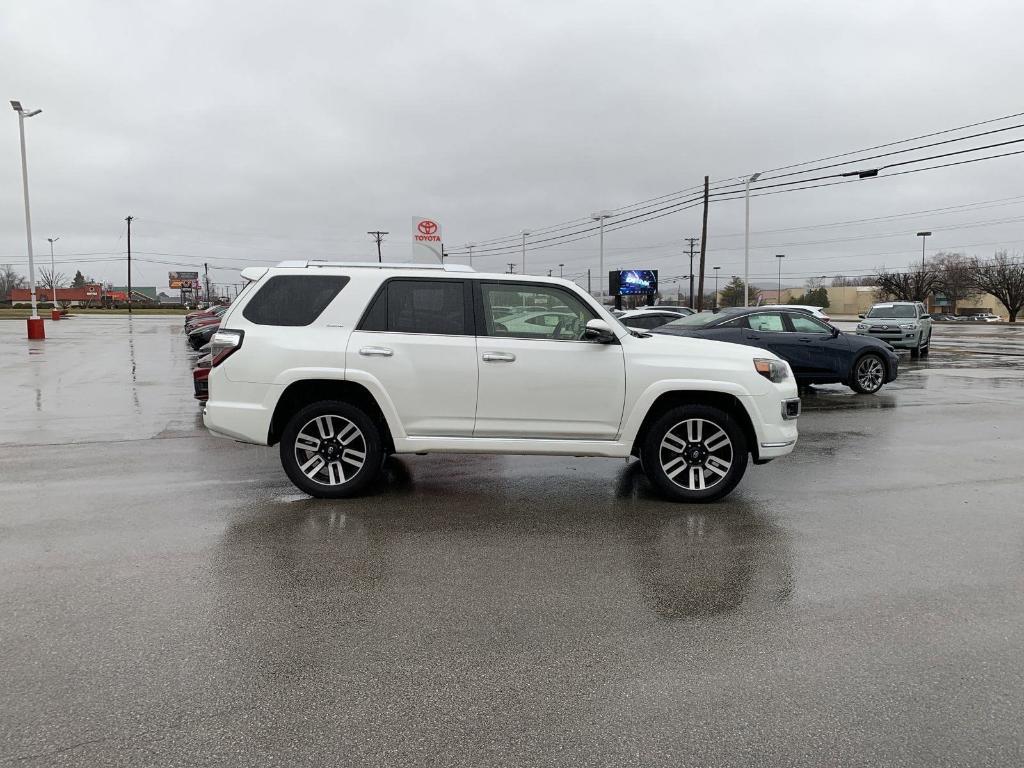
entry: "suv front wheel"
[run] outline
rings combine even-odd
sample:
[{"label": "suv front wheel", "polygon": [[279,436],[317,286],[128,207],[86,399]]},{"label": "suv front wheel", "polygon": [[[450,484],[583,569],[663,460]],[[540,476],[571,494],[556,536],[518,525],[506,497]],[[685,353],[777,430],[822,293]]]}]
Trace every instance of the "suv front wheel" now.
[{"label": "suv front wheel", "polygon": [[713,501],[727,495],[740,481],[746,469],[748,451],[744,434],[739,424],[726,412],[714,407],[701,405],[686,405],[672,408],[658,418],[647,433],[641,448],[642,466],[649,479],[666,496],[674,501],[695,502]]},{"label": "suv front wheel", "polygon": [[346,402],[329,400],[313,403],[294,414],[284,428],[280,443],[280,456],[283,467],[290,480],[302,491],[317,498],[345,498],[358,494],[377,476],[383,461],[382,441],[380,431],[372,419],[360,409]]}]

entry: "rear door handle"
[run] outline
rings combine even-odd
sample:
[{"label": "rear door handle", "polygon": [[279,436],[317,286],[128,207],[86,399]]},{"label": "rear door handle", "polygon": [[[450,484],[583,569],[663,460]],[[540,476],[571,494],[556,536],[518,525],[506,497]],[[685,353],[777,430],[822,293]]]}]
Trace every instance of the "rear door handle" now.
[{"label": "rear door handle", "polygon": [[382,357],[391,357],[393,354],[393,350],[385,347],[370,346],[364,347],[359,350],[359,354],[362,356],[371,357],[375,356]]},{"label": "rear door handle", "polygon": [[516,356],[512,353],[504,352],[486,352],[482,354],[482,360],[488,362],[513,362],[516,360]]},{"label": "rear door handle", "polygon": [[760,340],[762,336],[751,334],[747,334],[747,338],[751,340]]}]

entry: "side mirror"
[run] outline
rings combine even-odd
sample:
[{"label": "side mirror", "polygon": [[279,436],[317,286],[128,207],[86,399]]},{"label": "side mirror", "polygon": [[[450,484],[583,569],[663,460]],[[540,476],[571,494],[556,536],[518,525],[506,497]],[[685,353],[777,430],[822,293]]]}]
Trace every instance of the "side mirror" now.
[{"label": "side mirror", "polygon": [[831,334],[832,338],[836,338],[840,335],[841,331],[837,328],[833,326],[830,326],[831,330]]},{"label": "side mirror", "polygon": [[858,317],[860,319],[865,319],[865,314],[859,314]]},{"label": "side mirror", "polygon": [[927,313],[925,313],[921,315],[920,319],[931,319],[931,315]]},{"label": "side mirror", "polygon": [[608,323],[603,320],[597,319],[593,319],[587,322],[583,335],[583,340],[602,344],[611,343],[617,339]]}]

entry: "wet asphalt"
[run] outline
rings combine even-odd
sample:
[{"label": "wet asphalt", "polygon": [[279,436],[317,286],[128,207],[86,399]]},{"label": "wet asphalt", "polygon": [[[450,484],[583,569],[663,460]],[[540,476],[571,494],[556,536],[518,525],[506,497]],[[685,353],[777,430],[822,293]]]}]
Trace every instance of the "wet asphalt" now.
[{"label": "wet asphalt", "polygon": [[835,385],[805,393],[800,442],[792,457],[749,470],[737,492],[715,505],[677,506],[658,499],[632,462],[554,457],[416,456],[389,460],[386,477],[364,498],[342,502],[309,500],[289,485],[273,450],[208,437],[191,396],[191,360],[177,318],[76,318],[48,325],[46,342],[25,342],[23,321],[0,324],[0,765],[576,766],[875,765],[1021,765],[1024,752],[1024,328],[936,327],[935,350],[926,362],[902,357],[900,379],[869,398]]}]

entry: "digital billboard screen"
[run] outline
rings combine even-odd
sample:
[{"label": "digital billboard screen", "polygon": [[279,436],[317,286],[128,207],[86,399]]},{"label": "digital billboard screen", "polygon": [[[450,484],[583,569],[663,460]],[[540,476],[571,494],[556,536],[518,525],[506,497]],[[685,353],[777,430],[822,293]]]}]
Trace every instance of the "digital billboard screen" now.
[{"label": "digital billboard screen", "polygon": [[616,271],[610,273],[609,288],[609,293],[620,296],[639,295],[644,295],[656,293],[658,289],[658,271],[637,269]]}]

